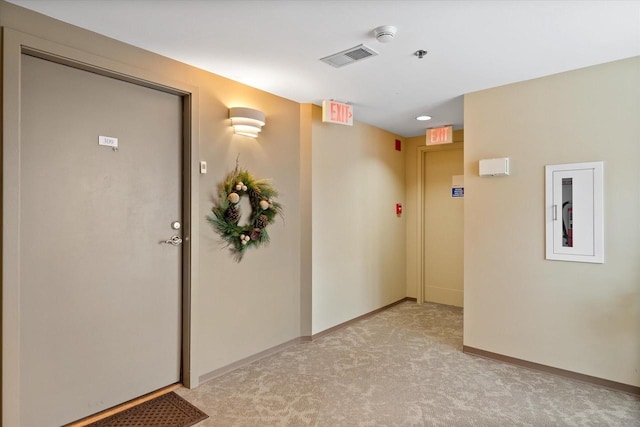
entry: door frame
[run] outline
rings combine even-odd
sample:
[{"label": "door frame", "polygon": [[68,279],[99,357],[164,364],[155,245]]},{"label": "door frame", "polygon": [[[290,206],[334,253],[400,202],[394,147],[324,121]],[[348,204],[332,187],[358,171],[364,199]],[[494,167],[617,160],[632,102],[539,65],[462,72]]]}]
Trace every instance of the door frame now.
[{"label": "door frame", "polygon": [[19,229],[20,219],[20,146],[21,58],[24,54],[175,95],[182,97],[183,157],[183,181],[181,201],[183,207],[182,318],[181,381],[187,388],[198,383],[192,364],[192,289],[198,284],[198,185],[199,133],[198,112],[199,98],[197,87],[99,56],[4,27],[2,31],[3,56],[2,61],[2,112],[3,116],[2,151],[2,266],[2,304],[1,308],[2,340],[2,363],[1,374],[2,384],[0,413],[3,425],[20,425],[20,239]]},{"label": "door frame", "polygon": [[417,232],[418,240],[415,253],[415,264],[417,269],[416,300],[418,304],[423,304],[425,300],[424,280],[426,276],[424,259],[425,247],[425,238],[424,234],[425,226],[425,214],[424,210],[425,194],[425,190],[424,181],[426,173],[426,154],[430,152],[452,150],[460,149],[464,150],[464,143],[461,141],[457,141],[450,144],[436,145],[432,146],[422,145],[417,147],[416,164],[416,174],[417,180],[416,184],[417,192]]}]

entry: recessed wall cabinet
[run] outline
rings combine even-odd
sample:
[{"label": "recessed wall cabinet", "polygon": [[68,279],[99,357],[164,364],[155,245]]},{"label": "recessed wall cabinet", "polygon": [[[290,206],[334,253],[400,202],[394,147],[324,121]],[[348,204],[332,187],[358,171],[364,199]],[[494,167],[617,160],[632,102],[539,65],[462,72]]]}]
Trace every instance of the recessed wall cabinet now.
[{"label": "recessed wall cabinet", "polygon": [[603,185],[603,162],[589,162],[572,164],[552,165],[545,166],[546,208],[546,259],[555,260],[595,263],[604,263]]}]

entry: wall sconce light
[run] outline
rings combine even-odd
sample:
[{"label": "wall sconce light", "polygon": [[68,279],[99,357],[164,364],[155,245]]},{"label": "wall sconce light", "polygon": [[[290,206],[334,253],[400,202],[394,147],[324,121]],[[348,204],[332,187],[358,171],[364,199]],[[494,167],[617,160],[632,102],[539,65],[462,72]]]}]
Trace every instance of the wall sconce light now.
[{"label": "wall sconce light", "polygon": [[232,125],[236,134],[248,136],[256,138],[261,129],[265,124],[265,114],[261,111],[249,108],[239,107],[229,108],[229,117],[231,120]]}]

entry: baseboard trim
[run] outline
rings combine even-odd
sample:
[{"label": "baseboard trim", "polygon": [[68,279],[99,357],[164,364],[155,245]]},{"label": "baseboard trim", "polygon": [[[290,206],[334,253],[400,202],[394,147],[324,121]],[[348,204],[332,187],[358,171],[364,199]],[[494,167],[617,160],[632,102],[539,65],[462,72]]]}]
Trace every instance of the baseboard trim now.
[{"label": "baseboard trim", "polygon": [[308,342],[329,334],[345,327],[359,320],[366,318],[406,301],[416,301],[416,298],[407,297],[375,310],[357,317],[311,336],[302,336],[270,348],[230,364],[205,374],[201,375],[198,379],[199,385],[203,383],[214,379],[261,359],[278,353],[298,343]]},{"label": "baseboard trim", "polygon": [[255,354],[227,365],[223,367],[202,375],[198,379],[200,384],[216,378],[249,364],[280,352],[293,345],[306,341],[303,337],[298,337]]},{"label": "baseboard trim", "polygon": [[364,314],[342,323],[332,327],[325,330],[309,336],[301,337],[306,341],[312,341],[332,333],[336,331],[344,328],[352,324],[361,320],[372,316],[380,312],[388,309],[403,302],[408,301],[416,301],[415,298],[408,297],[404,297],[404,298],[367,313]]},{"label": "baseboard trim", "polygon": [[611,389],[636,395],[640,395],[640,387],[617,382],[562,369],[524,360],[463,345],[463,353],[469,354],[503,362],[535,370],[544,372],[579,381],[604,387]]}]

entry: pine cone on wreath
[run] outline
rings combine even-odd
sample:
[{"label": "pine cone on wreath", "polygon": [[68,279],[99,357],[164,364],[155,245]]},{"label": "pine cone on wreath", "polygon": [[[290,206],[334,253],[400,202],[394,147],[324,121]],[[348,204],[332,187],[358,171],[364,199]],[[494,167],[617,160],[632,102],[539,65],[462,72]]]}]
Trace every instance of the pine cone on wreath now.
[{"label": "pine cone on wreath", "polygon": [[262,230],[258,228],[255,228],[251,231],[250,236],[251,240],[256,241],[257,241],[260,239],[261,233]]},{"label": "pine cone on wreath", "polygon": [[225,215],[226,219],[234,223],[235,224],[237,224],[240,218],[240,214],[239,210],[236,206],[230,205],[232,206],[229,206],[225,213]]},{"label": "pine cone on wreath", "polygon": [[268,217],[265,215],[260,215],[257,220],[256,223],[257,227],[261,229],[266,228],[266,227],[268,224]]}]

